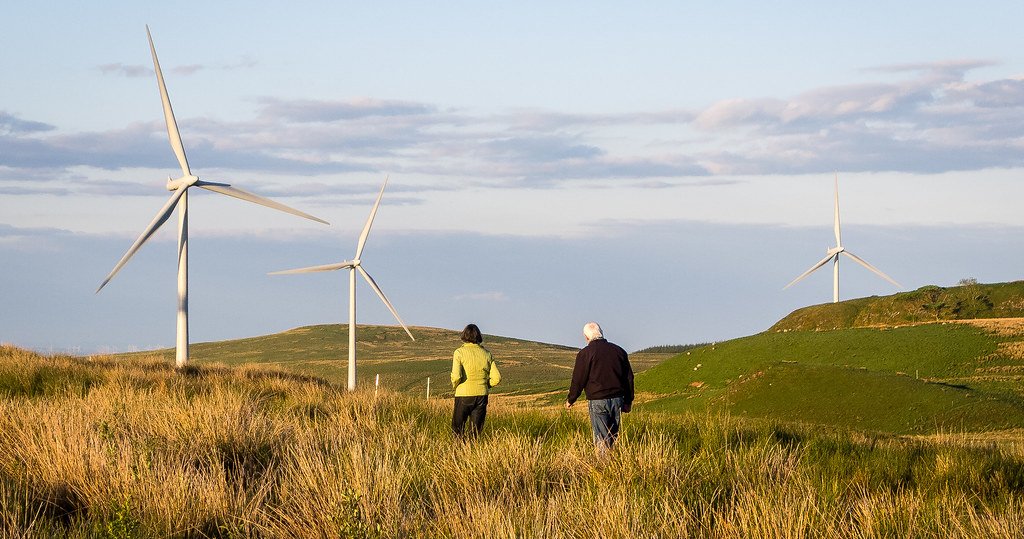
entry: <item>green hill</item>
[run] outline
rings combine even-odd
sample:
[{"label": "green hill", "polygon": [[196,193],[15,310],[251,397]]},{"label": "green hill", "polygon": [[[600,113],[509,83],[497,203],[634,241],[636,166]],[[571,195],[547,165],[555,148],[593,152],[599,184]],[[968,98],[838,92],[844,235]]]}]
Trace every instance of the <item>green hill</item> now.
[{"label": "green hill", "polygon": [[925,324],[892,328],[862,328],[827,331],[770,331],[705,347],[675,356],[637,376],[637,391],[644,393],[645,408],[664,411],[726,410],[737,415],[853,427],[897,433],[926,433],[946,431],[981,431],[1024,427],[1024,389],[1019,382],[1024,371],[1024,320],[979,320],[966,322]]},{"label": "green hill", "polygon": [[[1024,315],[1024,286],[1024,282],[968,285],[948,288],[930,287],[890,296],[865,298],[798,309],[762,334],[704,346],[657,347],[630,355],[637,374],[638,409],[660,412],[725,412],[746,417],[817,424],[903,434],[998,430],[1024,427],[1024,319],[1005,319]],[[456,330],[413,327],[417,340],[411,342],[400,328],[389,326],[359,326],[359,387],[370,387],[378,373],[384,389],[422,395],[430,377],[433,396],[450,397],[448,378],[452,351],[461,344]],[[264,365],[345,384],[347,355],[347,325],[318,325],[298,328],[272,335],[191,345],[194,364]],[[504,382],[495,390],[511,402],[554,404],[568,385],[576,348],[487,335],[484,343],[498,359]],[[169,363],[174,359],[172,349],[123,356],[156,356]],[[937,318],[974,319],[936,322]]]},{"label": "green hill", "polygon": [[947,320],[958,320],[1024,317],[1024,280],[1006,283],[986,284],[973,283],[952,287],[925,286],[914,291],[885,296],[875,296],[806,307],[796,310],[772,326],[768,331],[819,330],[828,330],[857,327],[892,326]]},{"label": "green hill", "polygon": [[[376,375],[380,375],[381,386],[390,390],[425,393],[427,377],[431,378],[431,394],[441,396],[451,396],[449,375],[453,350],[461,345],[459,331],[425,327],[410,328],[417,340],[411,341],[400,327],[360,325],[357,331],[357,384],[362,387],[372,386]],[[331,324],[300,327],[276,334],[226,341],[191,344],[190,349],[191,360],[198,365],[217,363],[229,365],[260,364],[324,378],[336,384],[344,384],[347,378],[348,325]],[[496,393],[533,396],[567,389],[577,348],[485,334],[483,344],[495,357],[503,376],[503,382],[494,389]],[[631,355],[635,370],[642,370],[673,354],[651,352]],[[121,354],[114,357],[156,356],[173,363],[174,348],[149,352]]]}]

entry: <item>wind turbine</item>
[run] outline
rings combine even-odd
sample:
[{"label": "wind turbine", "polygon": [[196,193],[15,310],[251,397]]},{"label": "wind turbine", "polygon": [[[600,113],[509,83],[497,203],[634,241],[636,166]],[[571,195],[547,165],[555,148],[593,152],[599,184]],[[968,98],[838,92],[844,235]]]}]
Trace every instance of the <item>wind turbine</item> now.
[{"label": "wind turbine", "polygon": [[348,359],[348,391],[354,391],[356,386],[356,272],[360,274],[375,292],[413,341],[416,341],[409,329],[402,320],[396,310],[370,275],[363,269],[360,258],[385,189],[388,179],[386,178],[371,211],[358,240],[356,252],[353,259],[337,263],[273,272],[269,275],[275,275],[320,272],[344,269],[349,269],[349,306]]},{"label": "wind turbine", "polygon": [[171,147],[181,167],[182,177],[172,180],[169,176],[166,186],[173,194],[145,230],[123,256],[96,291],[100,292],[103,288],[154,233],[166,222],[176,207],[178,211],[178,265],[177,282],[178,298],[176,344],[176,367],[183,368],[189,360],[187,259],[188,251],[188,223],[187,190],[194,186],[269,207],[326,224],[323,220],[285,205],[226,184],[203,181],[191,173],[169,99],[148,24],[146,30],[162,103],[166,125]]},{"label": "wind turbine", "polygon": [[834,230],[836,242],[836,246],[827,250],[826,257],[784,287],[786,289],[803,279],[824,265],[831,259],[833,263],[833,302],[837,303],[839,299],[839,263],[840,255],[845,255],[884,279],[901,288],[901,285],[866,261],[847,250],[842,246],[840,222],[838,188],[838,177],[836,173],[834,184]]}]

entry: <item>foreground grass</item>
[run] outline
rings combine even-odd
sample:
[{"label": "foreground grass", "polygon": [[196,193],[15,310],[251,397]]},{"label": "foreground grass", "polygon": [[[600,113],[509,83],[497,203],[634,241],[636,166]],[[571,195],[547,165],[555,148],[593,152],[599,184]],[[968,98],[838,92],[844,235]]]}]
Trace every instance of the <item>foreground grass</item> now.
[{"label": "foreground grass", "polygon": [[101,363],[69,358],[47,358],[8,347],[0,349],[0,537],[610,537],[1016,537],[1024,524],[1024,437],[1008,435],[1000,439],[949,434],[929,439],[882,437],[710,415],[659,416],[638,411],[628,416],[620,445],[611,457],[600,461],[593,455],[584,411],[524,410],[504,406],[500,396],[493,401],[484,437],[473,443],[459,443],[448,434],[450,401],[425,402],[395,393],[345,393],[319,380],[276,371],[207,366],[176,374],[164,361],[140,359]]}]

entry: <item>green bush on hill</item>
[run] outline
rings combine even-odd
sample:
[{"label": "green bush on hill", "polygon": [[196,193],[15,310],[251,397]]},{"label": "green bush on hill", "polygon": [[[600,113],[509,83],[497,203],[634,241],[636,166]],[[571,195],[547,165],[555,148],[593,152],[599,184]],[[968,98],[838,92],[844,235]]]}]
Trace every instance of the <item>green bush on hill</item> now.
[{"label": "green bush on hill", "polygon": [[648,353],[667,354],[678,354],[683,352],[711,344],[709,343],[698,343],[694,344],[674,345],[663,345],[648,347],[632,353],[631,355]]}]

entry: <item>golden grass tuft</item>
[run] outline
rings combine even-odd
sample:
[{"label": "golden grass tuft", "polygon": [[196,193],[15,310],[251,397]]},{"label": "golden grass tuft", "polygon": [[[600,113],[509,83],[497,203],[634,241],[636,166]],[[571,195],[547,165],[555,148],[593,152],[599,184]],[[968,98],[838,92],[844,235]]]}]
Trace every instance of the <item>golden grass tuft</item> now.
[{"label": "golden grass tuft", "polygon": [[638,411],[628,416],[620,445],[606,459],[595,456],[583,409],[570,412],[521,409],[495,397],[482,438],[464,443],[449,435],[450,401],[429,401],[388,392],[347,392],[314,379],[271,370],[209,366],[178,372],[156,358],[99,362],[67,357],[46,357],[4,346],[0,357],[0,537],[708,537],[1014,537],[1024,525],[1024,462],[1018,444],[982,442],[953,434],[927,439],[889,438],[743,420],[725,416],[654,416]]}]

